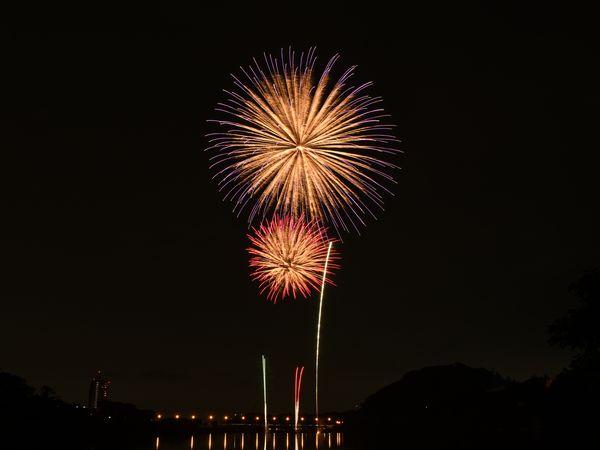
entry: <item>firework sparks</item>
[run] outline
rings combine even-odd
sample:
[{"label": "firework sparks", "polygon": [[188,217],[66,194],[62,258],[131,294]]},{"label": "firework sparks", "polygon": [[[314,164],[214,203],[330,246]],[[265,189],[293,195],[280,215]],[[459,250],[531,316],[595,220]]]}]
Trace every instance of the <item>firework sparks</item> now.
[{"label": "firework sparks", "polygon": [[332,242],[329,242],[323,271],[321,288],[317,322],[316,345],[316,353],[315,376],[315,417],[318,422],[319,415],[319,358],[320,340],[321,328],[322,310],[324,295],[325,285],[327,277],[329,261],[332,250]]},{"label": "firework sparks", "polygon": [[393,147],[397,141],[391,133],[392,126],[383,122],[387,116],[380,106],[381,98],[368,96],[365,91],[372,83],[350,85],[355,66],[348,68],[335,83],[330,83],[332,69],[339,56],[332,57],[317,80],[315,67],[316,57],[314,48],[297,57],[291,49],[286,59],[282,53],[280,59],[264,54],[264,68],[254,59],[254,65],[242,70],[244,79],[233,76],[236,91],[227,91],[230,99],[218,105],[217,110],[228,118],[214,121],[227,128],[226,132],[210,134],[211,149],[219,150],[213,158],[220,189],[234,202],[238,215],[246,207],[250,208],[249,220],[269,214],[301,216],[349,231],[348,223],[356,229],[365,214],[374,215],[371,207],[383,208],[382,191],[390,192],[383,185],[394,180],[387,172],[396,166],[384,158],[399,151]]},{"label": "firework sparks", "polygon": [[[249,266],[254,269],[251,277],[259,282],[261,294],[268,290],[267,298],[275,302],[280,298],[301,295],[307,298],[312,291],[319,291],[320,279],[326,260],[328,252],[328,243],[334,241],[326,237],[326,230],[318,227],[315,222],[308,222],[302,218],[294,218],[290,217],[276,218],[261,225],[258,229],[254,229],[254,235],[248,235],[252,245],[247,251],[252,255]],[[338,268],[335,262],[338,258],[334,253],[331,257],[332,262],[329,267]],[[327,278],[328,283],[333,284],[331,280]]]},{"label": "firework sparks", "polygon": [[267,395],[266,372],[266,359],[265,355],[262,355],[262,374],[263,388],[264,410],[264,416],[265,438],[266,441],[266,433],[268,433],[268,426],[267,403]]},{"label": "firework sparks", "polygon": [[298,432],[298,423],[300,407],[300,398],[303,372],[305,367],[301,367],[296,367],[294,383],[294,430]]}]

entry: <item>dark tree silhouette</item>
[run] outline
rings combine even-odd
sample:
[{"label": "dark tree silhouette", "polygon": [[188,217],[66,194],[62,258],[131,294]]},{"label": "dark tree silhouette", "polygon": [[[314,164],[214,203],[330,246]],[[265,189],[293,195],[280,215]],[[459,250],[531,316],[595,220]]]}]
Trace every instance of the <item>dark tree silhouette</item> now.
[{"label": "dark tree silhouette", "polygon": [[56,397],[56,393],[54,389],[46,385],[44,385],[40,387],[39,392],[40,397],[44,399],[55,399]]},{"label": "dark tree silhouette", "polygon": [[548,404],[546,429],[548,433],[548,443],[557,448],[600,448],[600,440],[595,432],[597,423],[597,408],[600,403],[600,272],[591,270],[570,286],[569,290],[578,298],[579,305],[557,320],[549,328],[550,336],[549,343],[574,350],[576,353],[569,367],[556,377],[551,386]]},{"label": "dark tree silhouette", "polygon": [[5,409],[9,410],[11,405],[14,403],[21,403],[31,399],[35,392],[35,389],[27,384],[24,378],[4,372],[0,372],[0,411]]},{"label": "dark tree silhouette", "polygon": [[578,299],[580,304],[578,308],[569,310],[566,316],[559,318],[549,327],[550,337],[549,342],[553,345],[557,345],[563,348],[569,348],[578,352],[571,365],[572,369],[595,368],[600,368],[600,271],[591,271],[586,273],[576,282],[571,285],[569,289]]}]

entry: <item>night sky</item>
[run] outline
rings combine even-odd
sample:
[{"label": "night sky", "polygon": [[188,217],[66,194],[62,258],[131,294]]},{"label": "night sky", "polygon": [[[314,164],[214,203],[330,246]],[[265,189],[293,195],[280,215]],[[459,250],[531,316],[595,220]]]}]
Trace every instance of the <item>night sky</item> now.
[{"label": "night sky", "polygon": [[112,399],[162,411],[199,413],[259,410],[261,401],[260,354],[268,355],[270,394],[273,410],[292,410],[294,367],[306,365],[304,408],[312,411],[316,298],[268,303],[249,278],[245,217],[236,217],[211,178],[205,134],[216,130],[208,121],[232,84],[230,75],[257,56],[291,46],[300,51],[316,45],[320,66],[337,51],[342,55],[337,70],[356,64],[356,80],[375,82],[369,93],[382,96],[401,142],[393,196],[386,196],[386,209],[358,234],[343,234],[341,269],[325,298],[321,366],[321,410],[353,408],[370,394],[415,368],[457,362],[492,369],[516,379],[560,372],[571,355],[547,344],[547,326],[576,303],[567,291],[570,283],[599,264],[598,153],[599,68],[591,15],[550,2],[538,7],[401,8],[396,12],[369,4],[357,11],[339,4],[317,9],[237,9],[227,4],[222,10],[166,11],[154,22],[139,17],[141,32],[124,17],[119,31],[81,25],[78,31],[45,33],[38,30],[2,35],[2,97],[0,103],[0,262],[0,369],[23,376],[34,385],[49,384],[66,401],[85,402],[90,379],[99,368],[112,380]]}]

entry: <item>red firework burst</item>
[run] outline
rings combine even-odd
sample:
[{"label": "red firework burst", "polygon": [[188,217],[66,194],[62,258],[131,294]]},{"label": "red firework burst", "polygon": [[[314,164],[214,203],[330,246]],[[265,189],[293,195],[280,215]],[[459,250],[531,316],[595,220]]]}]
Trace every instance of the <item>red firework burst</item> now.
[{"label": "red firework burst", "polygon": [[[298,294],[306,298],[314,291],[319,291],[327,256],[329,243],[336,241],[327,237],[326,229],[320,226],[314,221],[309,222],[302,218],[294,218],[287,216],[283,218],[277,217],[260,225],[259,229],[253,228],[253,234],[248,235],[252,245],[248,250],[251,255],[250,266],[253,270],[251,275],[254,280],[258,281],[261,289],[261,294],[268,290],[267,298],[275,303],[280,298],[292,296],[296,298]],[[332,250],[329,257],[328,270],[325,281],[330,284],[335,284],[330,280],[331,270],[339,268],[336,262],[339,260],[337,253]]]}]

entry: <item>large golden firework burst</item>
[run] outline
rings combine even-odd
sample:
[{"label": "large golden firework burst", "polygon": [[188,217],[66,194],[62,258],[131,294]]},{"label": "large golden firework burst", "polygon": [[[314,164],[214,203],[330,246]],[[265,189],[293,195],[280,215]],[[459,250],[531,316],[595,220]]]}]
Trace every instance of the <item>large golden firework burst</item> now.
[{"label": "large golden firework burst", "polygon": [[[335,241],[326,237],[326,229],[321,228],[314,222],[308,222],[303,218],[296,218],[288,217],[282,218],[276,217],[271,220],[263,223],[257,228],[253,229],[253,234],[248,235],[252,245],[247,249],[251,256],[250,266],[253,270],[252,278],[260,283],[261,293],[266,291],[268,299],[275,302],[279,299],[291,296],[295,298],[299,295],[307,297],[314,291],[318,291],[322,279],[328,251],[329,242]],[[339,258],[337,252],[331,251],[328,268],[333,269],[339,268],[337,262]],[[330,279],[331,270],[328,270],[326,282],[332,283]]]},{"label": "large golden firework burst", "polygon": [[220,188],[235,204],[234,212],[249,208],[249,222],[271,215],[302,217],[330,224],[337,229],[357,228],[357,222],[363,223],[364,214],[373,214],[372,205],[383,208],[382,190],[389,192],[382,184],[394,181],[386,171],[397,166],[381,158],[399,152],[394,147],[396,140],[391,133],[392,126],[382,122],[386,116],[380,106],[381,98],[368,96],[364,91],[372,84],[349,85],[355,66],[348,68],[335,83],[330,84],[330,73],[339,56],[332,57],[315,83],[315,48],[298,56],[290,49],[286,59],[282,51],[280,59],[264,54],[264,68],[255,60],[253,65],[243,70],[244,80],[233,75],[236,90],[228,91],[229,99],[218,105],[217,110],[229,117],[214,121],[226,127],[226,131],[209,135],[212,147],[219,152],[213,157]]}]

